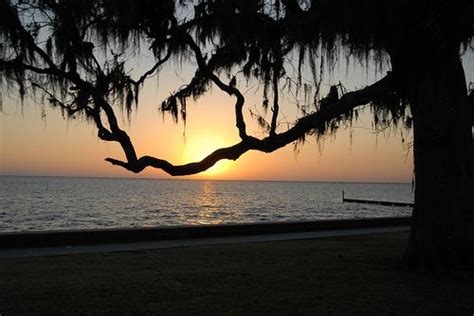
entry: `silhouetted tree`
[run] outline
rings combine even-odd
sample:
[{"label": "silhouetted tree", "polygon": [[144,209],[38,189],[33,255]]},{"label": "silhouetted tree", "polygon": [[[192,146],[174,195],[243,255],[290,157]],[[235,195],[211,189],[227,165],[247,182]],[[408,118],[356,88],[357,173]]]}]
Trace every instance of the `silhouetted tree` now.
[{"label": "silhouetted tree", "polygon": [[[120,143],[126,159],[106,158],[108,162],[138,173],[147,167],[159,168],[172,175],[190,175],[206,170],[222,159],[236,159],[249,150],[270,152],[311,135],[318,136],[335,131],[342,121],[357,119],[356,107],[369,104],[374,109],[374,125],[400,122],[413,127],[416,183],[413,222],[405,259],[409,266],[435,267],[468,262],[474,252],[474,232],[472,144],[472,93],[469,98],[460,56],[462,50],[472,49],[474,30],[474,2],[469,0],[454,1],[300,0],[160,0],[48,0],[26,1],[0,0],[0,34],[1,38],[0,67],[2,86],[16,89],[22,97],[28,94],[45,97],[52,106],[60,108],[68,116],[83,115],[96,125],[99,139]],[[235,98],[235,122],[241,141],[233,146],[216,150],[201,161],[182,165],[174,165],[165,160],[147,156],[138,156],[128,135],[119,125],[114,109],[121,106],[130,114],[144,82],[174,57],[194,59],[197,65],[192,80],[161,103],[161,111],[171,113],[175,120],[186,119],[186,100],[199,98],[213,85]],[[326,97],[321,98],[319,90],[323,65],[337,58],[342,53],[379,66],[388,60],[392,69],[381,80],[360,90],[348,92],[340,85],[332,87]],[[255,117],[268,134],[262,139],[248,134],[243,113],[246,99],[238,87],[240,77],[263,82],[263,108],[271,110],[271,122],[254,113]],[[286,130],[279,128],[280,95],[283,85],[294,91],[304,91],[306,104],[299,106],[303,115]],[[139,46],[151,50],[157,62],[139,78],[131,78],[125,66],[127,59],[136,53]],[[287,76],[288,60],[298,60],[298,78]],[[315,82],[310,86],[301,82],[303,68],[309,69]],[[222,73],[230,75],[228,82],[220,77]]]}]

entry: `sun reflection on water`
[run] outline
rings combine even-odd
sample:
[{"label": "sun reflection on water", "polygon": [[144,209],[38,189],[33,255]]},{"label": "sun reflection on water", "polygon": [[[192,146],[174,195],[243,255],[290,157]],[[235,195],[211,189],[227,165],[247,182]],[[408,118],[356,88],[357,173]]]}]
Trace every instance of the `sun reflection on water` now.
[{"label": "sun reflection on water", "polygon": [[215,186],[215,182],[211,181],[205,181],[202,186],[201,194],[197,198],[196,204],[198,207],[198,211],[196,215],[197,224],[220,224],[224,222],[222,216],[219,215],[223,212],[219,208],[220,203],[219,203]]}]

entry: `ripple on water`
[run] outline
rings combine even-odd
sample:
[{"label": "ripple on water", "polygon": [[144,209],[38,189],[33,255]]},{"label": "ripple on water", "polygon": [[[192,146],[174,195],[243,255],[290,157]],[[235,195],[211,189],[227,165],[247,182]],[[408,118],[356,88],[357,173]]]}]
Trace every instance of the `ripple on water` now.
[{"label": "ripple on water", "polygon": [[0,231],[87,229],[102,228],[213,224],[222,223],[239,223],[373,217],[394,216],[409,216],[412,209],[392,207],[341,203],[341,191],[344,190],[347,197],[412,202],[411,184],[318,183],[276,182],[151,180],[94,179],[76,178],[16,177],[0,177]]}]

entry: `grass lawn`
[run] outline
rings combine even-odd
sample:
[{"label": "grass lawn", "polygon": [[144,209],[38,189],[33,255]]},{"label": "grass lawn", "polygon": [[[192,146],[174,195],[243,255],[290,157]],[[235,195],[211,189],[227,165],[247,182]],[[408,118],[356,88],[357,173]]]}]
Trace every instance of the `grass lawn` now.
[{"label": "grass lawn", "polygon": [[312,240],[196,247],[115,253],[87,254],[36,258],[0,259],[0,312],[1,316],[23,314],[177,314],[189,313],[212,314],[455,314],[474,315],[474,279],[463,274],[429,273],[406,271],[401,268],[400,260],[407,238],[406,232],[380,235]]}]

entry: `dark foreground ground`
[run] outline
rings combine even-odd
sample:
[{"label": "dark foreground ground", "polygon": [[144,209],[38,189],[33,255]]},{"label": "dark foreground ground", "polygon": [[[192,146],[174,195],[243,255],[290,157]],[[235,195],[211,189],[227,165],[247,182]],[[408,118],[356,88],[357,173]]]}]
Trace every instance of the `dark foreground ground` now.
[{"label": "dark foreground ground", "polygon": [[117,253],[87,254],[64,256],[0,260],[0,315],[35,314],[175,314],[191,313],[212,314],[431,314],[455,314],[474,315],[474,279],[462,273],[415,273],[401,268],[400,260],[407,238],[406,232],[380,235],[313,240],[210,246]]}]

